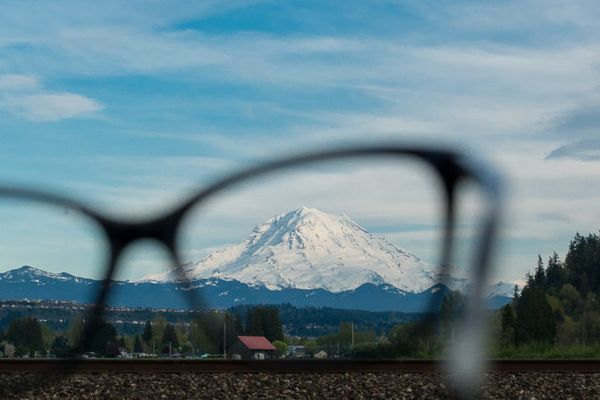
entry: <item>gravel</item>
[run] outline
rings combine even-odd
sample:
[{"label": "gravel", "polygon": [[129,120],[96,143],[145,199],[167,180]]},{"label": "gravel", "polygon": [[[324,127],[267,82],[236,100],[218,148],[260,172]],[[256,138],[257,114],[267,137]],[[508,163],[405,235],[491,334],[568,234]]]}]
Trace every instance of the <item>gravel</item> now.
[{"label": "gravel", "polygon": [[[0,375],[0,399],[63,399],[67,398],[90,399],[288,399],[453,399],[447,377],[438,374],[406,373],[288,374],[247,373],[231,374],[196,374],[192,373],[174,374],[161,373],[155,374],[109,373],[68,375],[60,377],[36,374],[6,373]],[[528,373],[496,373],[486,375],[486,382],[482,387],[482,397],[493,399],[600,399],[600,374],[564,373]]]}]

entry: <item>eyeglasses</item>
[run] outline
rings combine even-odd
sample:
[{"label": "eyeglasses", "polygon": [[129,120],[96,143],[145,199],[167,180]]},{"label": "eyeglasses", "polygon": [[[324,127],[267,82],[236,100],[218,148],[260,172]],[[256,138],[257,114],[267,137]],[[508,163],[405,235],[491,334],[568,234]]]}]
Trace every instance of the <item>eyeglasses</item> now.
[{"label": "eyeglasses", "polygon": [[[13,276],[31,274],[39,285],[32,288],[5,289],[1,299],[33,297],[44,292],[44,299],[93,303],[85,319],[76,353],[82,354],[92,348],[108,304],[134,307],[177,308],[199,311],[219,307],[219,297],[228,305],[261,303],[260,299],[247,299],[254,293],[264,293],[264,299],[274,298],[285,289],[295,290],[294,296],[321,296],[320,306],[341,304],[339,293],[357,304],[384,310],[394,304],[371,304],[350,294],[383,286],[392,300],[434,287],[416,309],[432,318],[422,319],[420,326],[431,326],[442,299],[435,295],[435,287],[452,287],[457,264],[453,262],[457,226],[458,192],[465,185],[475,186],[481,195],[483,208],[471,218],[477,222],[477,245],[471,262],[468,297],[459,323],[455,328],[451,357],[457,382],[465,387],[472,386],[483,367],[485,328],[482,304],[501,207],[502,187],[500,177],[488,166],[458,152],[391,145],[331,149],[283,158],[255,166],[230,175],[189,196],[177,206],[159,215],[139,221],[121,220],[61,195],[20,187],[0,186],[0,215],[3,219],[2,250],[6,263],[17,265],[29,259],[42,269],[24,268],[12,271]],[[167,250],[169,269],[159,273],[153,260],[142,260],[138,271],[145,279],[125,282],[118,278],[127,272],[121,267],[124,255],[132,245],[150,239]],[[440,246],[435,271],[424,267],[427,263],[411,253],[378,238],[380,232],[392,233],[419,248],[436,240]],[[364,215],[363,221],[371,221],[375,234],[358,224],[350,213]],[[73,266],[69,274],[44,273],[46,262],[58,269]],[[239,292],[237,298],[221,288],[217,291],[208,289],[223,282]],[[142,289],[149,284],[160,284],[163,291],[144,293]],[[251,233],[243,242],[227,247],[223,245],[244,237],[243,231]],[[78,293],[69,292],[74,281],[80,284]],[[78,271],[95,279],[80,277]]]}]

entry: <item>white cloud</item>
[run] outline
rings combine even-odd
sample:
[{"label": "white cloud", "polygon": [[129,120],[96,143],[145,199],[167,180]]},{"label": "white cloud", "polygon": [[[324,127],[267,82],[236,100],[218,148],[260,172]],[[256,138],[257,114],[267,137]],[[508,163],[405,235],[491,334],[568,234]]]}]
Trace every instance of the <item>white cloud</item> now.
[{"label": "white cloud", "polygon": [[72,118],[102,110],[102,106],[94,100],[77,94],[67,93],[52,93],[50,94],[39,94],[10,97],[2,101],[2,106],[6,109],[29,120],[41,122],[50,121],[55,121]]},{"label": "white cloud", "polygon": [[37,79],[31,76],[16,74],[7,74],[3,75],[0,75],[0,91],[27,90],[35,90],[39,88],[39,83]]},{"label": "white cloud", "polygon": [[102,105],[95,100],[78,94],[66,92],[53,92],[44,90],[37,79],[31,76],[12,74],[0,75],[0,108],[15,115],[31,121],[42,122],[57,121],[91,114],[102,109]]},{"label": "white cloud", "polygon": [[[513,181],[507,235],[512,241],[538,240],[547,242],[529,246],[544,254],[556,245],[566,247],[564,236],[576,231],[597,230],[600,174],[597,163],[563,159],[544,162],[545,157],[559,147],[596,160],[598,146],[590,148],[590,139],[595,139],[597,122],[592,123],[588,136],[574,135],[573,125],[557,124],[564,134],[542,135],[565,112],[576,110],[600,85],[600,43],[598,39],[598,8],[595,3],[536,0],[482,4],[454,2],[451,6],[421,4],[433,31],[432,36],[386,36],[336,33],[270,34],[233,31],[214,33],[183,28],[177,23],[197,20],[218,10],[204,5],[194,12],[185,7],[134,5],[135,12],[118,13],[121,3],[103,3],[90,11],[89,6],[41,4],[43,11],[33,14],[18,3],[0,14],[0,51],[10,47],[10,57],[1,57],[0,66],[3,70],[20,70],[26,65],[31,74],[81,77],[134,76],[155,77],[193,84],[224,82],[228,85],[250,85],[260,96],[272,90],[281,95],[263,95],[270,101],[258,110],[257,126],[272,117],[295,114],[283,127],[246,135],[220,133],[253,128],[251,124],[234,126],[195,120],[190,132],[142,132],[138,135],[199,142],[236,158],[270,157],[279,153],[360,139],[424,140],[468,145],[482,157],[492,156]],[[145,209],[149,203],[163,204],[190,184],[190,179],[165,181],[174,171],[227,170],[220,160],[181,159],[156,161],[159,171],[152,173],[153,159],[135,159],[129,166],[108,158],[103,164],[118,164],[117,180],[139,180],[129,189],[106,182],[106,187],[82,188],[127,208]],[[0,77],[0,108],[31,120],[47,121],[84,115],[100,110],[101,104],[78,94],[45,92],[37,79],[28,75],[4,75]],[[517,242],[517,255],[504,265],[508,276],[522,276],[519,270],[530,257]],[[232,210],[261,214],[261,208],[276,210],[277,206],[261,200],[248,205],[241,199]],[[218,110],[244,100],[247,91],[235,91],[235,99],[210,95],[211,104]],[[446,38],[434,37],[438,27],[452,31]],[[173,98],[165,94],[168,106],[174,110]],[[591,102],[590,117],[596,110],[598,102]],[[318,185],[306,183],[313,191]]]}]

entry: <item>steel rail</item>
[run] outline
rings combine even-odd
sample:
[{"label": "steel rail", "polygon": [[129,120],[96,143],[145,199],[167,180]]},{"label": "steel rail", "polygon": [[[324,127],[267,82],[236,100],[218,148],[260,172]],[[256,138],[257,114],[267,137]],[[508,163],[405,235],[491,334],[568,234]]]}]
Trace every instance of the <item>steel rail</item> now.
[{"label": "steel rail", "polygon": [[[445,361],[431,360],[371,361],[341,360],[263,360],[257,361],[163,359],[155,360],[109,359],[78,360],[60,359],[2,359],[0,363],[0,373],[42,373],[68,371],[72,373],[135,373],[139,374],[152,373],[308,373],[448,373],[443,368]],[[489,372],[515,372],[600,373],[600,359],[556,359],[546,360],[515,359],[511,360],[491,360]]]}]

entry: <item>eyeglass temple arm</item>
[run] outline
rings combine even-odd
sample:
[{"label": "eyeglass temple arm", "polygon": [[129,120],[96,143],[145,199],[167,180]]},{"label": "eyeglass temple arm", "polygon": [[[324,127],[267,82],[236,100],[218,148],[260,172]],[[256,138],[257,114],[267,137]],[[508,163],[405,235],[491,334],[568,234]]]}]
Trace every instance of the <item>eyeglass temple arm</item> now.
[{"label": "eyeglass temple arm", "polygon": [[482,375],[487,369],[487,347],[488,327],[485,310],[487,286],[496,243],[496,239],[501,218],[503,198],[503,183],[500,175],[486,165],[473,158],[463,158],[461,162],[465,170],[469,172],[469,177],[481,186],[485,204],[478,232],[478,245],[472,259],[471,271],[473,276],[465,307],[462,323],[458,328],[457,341],[450,350],[450,361],[447,367],[461,396],[468,398],[475,396],[480,387]]}]

